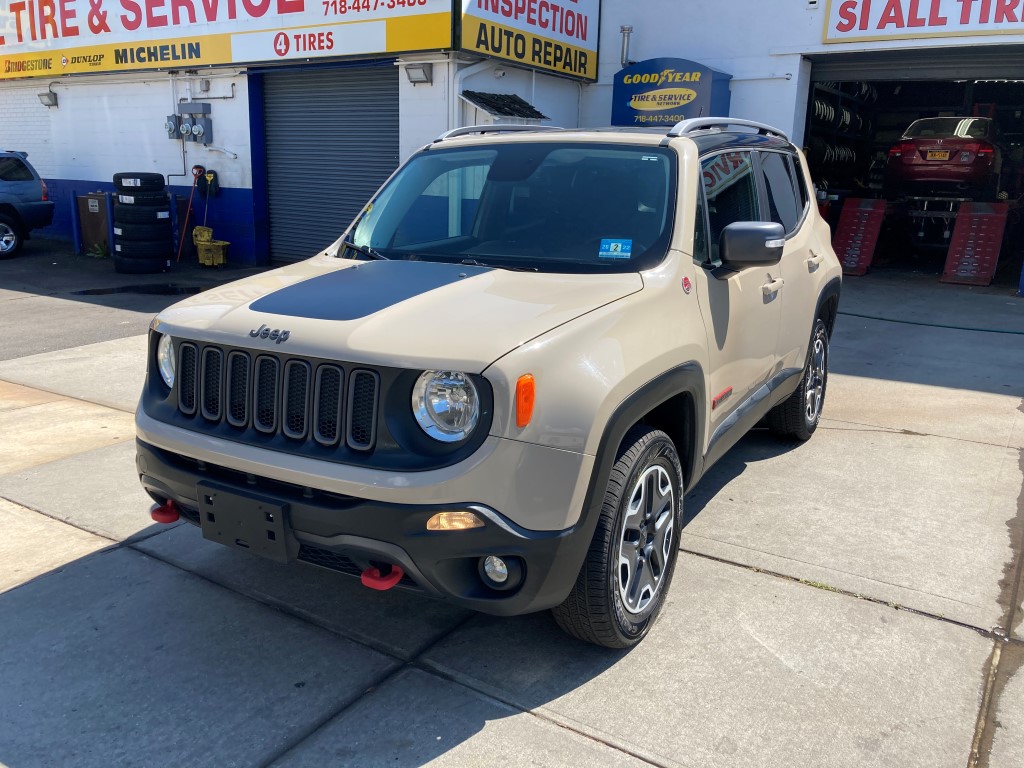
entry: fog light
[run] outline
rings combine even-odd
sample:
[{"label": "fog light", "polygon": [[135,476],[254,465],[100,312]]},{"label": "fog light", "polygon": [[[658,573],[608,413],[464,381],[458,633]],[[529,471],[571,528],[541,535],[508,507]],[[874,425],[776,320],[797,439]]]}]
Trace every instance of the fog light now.
[{"label": "fog light", "polygon": [[508,579],[508,567],[504,560],[498,557],[492,556],[487,556],[483,562],[483,569],[484,573],[488,579],[498,585],[503,585]]},{"label": "fog light", "polygon": [[427,521],[426,528],[431,531],[447,531],[466,530],[485,526],[484,522],[471,511],[447,511],[436,513]]}]

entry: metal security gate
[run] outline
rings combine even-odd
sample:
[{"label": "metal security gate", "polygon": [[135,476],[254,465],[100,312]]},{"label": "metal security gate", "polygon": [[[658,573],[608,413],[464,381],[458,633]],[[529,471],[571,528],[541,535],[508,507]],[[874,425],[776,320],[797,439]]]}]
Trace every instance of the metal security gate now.
[{"label": "metal security gate", "polygon": [[908,49],[846,53],[826,53],[809,55],[812,65],[811,81],[957,80],[984,79],[1024,79],[1024,59],[1021,55],[1020,46],[973,46],[951,46],[921,49]]},{"label": "metal security gate", "polygon": [[276,262],[309,258],[335,240],[399,163],[399,94],[398,67],[390,65],[273,73],[264,74],[264,104],[271,259]]}]

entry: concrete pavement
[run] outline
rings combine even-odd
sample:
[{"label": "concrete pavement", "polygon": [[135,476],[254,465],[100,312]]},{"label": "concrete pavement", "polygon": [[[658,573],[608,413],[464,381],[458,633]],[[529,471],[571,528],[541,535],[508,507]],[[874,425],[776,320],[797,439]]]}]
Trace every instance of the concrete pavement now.
[{"label": "concrete pavement", "polygon": [[[152,526],[132,465],[131,414],[141,385],[148,314],[175,297],[108,293],[123,305],[93,304],[71,291],[119,284],[97,266],[54,254],[33,241],[22,259],[0,264],[0,320],[19,342],[0,348],[0,521],[7,532],[0,556],[0,765],[279,765],[377,765],[946,766],[1008,768],[1024,764],[1024,647],[1021,575],[1024,534],[1024,301],[998,292],[951,287],[892,273],[847,280],[834,342],[825,419],[813,440],[797,447],[754,432],[713,468],[687,499],[680,569],[661,620],[643,644],[626,654],[581,645],[558,632],[546,614],[499,621],[400,593],[374,594],[336,573],[270,563],[210,544],[192,526]],[[71,333],[37,322],[43,298],[52,317],[86,317],[88,329]],[[173,280],[211,285],[209,274]]]}]

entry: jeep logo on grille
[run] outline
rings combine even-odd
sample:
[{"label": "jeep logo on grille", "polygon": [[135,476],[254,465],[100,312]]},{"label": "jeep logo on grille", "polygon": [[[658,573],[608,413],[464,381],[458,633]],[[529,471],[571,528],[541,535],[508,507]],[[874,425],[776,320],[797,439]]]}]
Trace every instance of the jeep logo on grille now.
[{"label": "jeep logo on grille", "polygon": [[290,330],[285,330],[275,329],[271,330],[264,324],[257,329],[254,329],[249,332],[249,336],[255,338],[269,339],[278,344],[287,341],[290,336]]}]

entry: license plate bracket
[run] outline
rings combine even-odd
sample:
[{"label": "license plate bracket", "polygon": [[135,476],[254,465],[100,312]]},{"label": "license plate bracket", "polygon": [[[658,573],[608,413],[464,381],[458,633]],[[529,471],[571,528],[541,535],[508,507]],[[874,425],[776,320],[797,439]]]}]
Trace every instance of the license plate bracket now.
[{"label": "license plate bracket", "polygon": [[926,160],[947,161],[950,156],[950,150],[927,150]]},{"label": "license plate bracket", "polygon": [[262,556],[278,562],[288,562],[290,533],[287,522],[288,505],[261,496],[240,491],[213,483],[201,482],[197,484],[200,525],[204,538],[230,547]]}]

